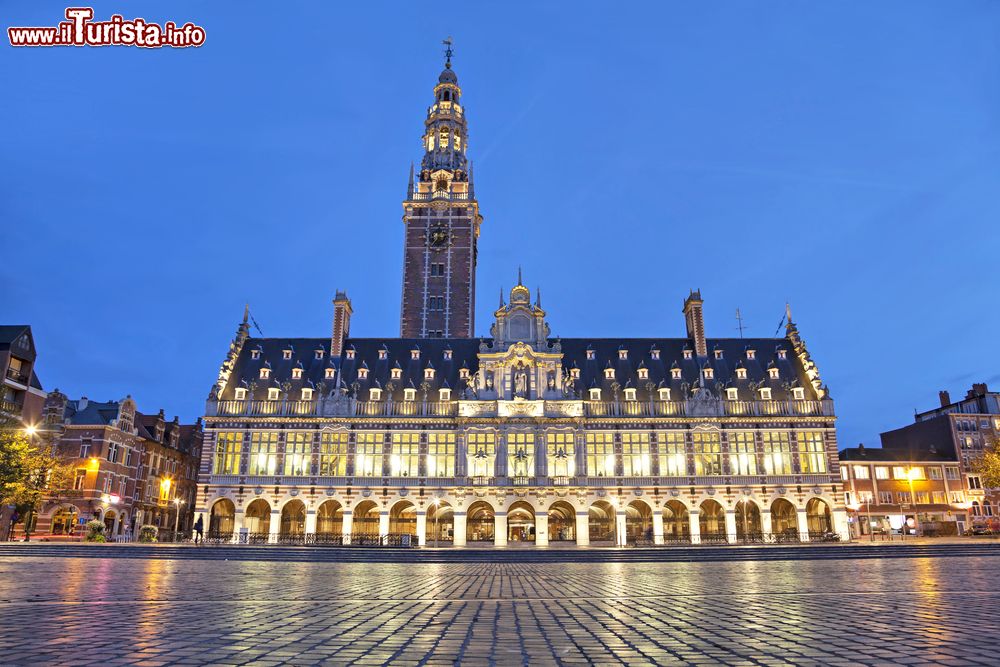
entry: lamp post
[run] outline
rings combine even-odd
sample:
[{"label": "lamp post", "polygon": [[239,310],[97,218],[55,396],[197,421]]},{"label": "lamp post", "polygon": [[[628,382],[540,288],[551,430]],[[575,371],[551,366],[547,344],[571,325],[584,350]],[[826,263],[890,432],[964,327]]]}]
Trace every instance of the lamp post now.
[{"label": "lamp post", "polygon": [[173,542],[177,542],[177,536],[179,520],[179,510],[184,501],[179,498],[175,498],[173,502],[174,502],[175,506],[175,524],[173,534]]},{"label": "lamp post", "polygon": [[920,536],[920,526],[918,509],[916,501],[913,483],[914,479],[920,474],[920,470],[914,467],[909,469],[907,473],[907,477],[909,485],[910,494],[913,507],[915,524],[914,527],[916,536]]}]

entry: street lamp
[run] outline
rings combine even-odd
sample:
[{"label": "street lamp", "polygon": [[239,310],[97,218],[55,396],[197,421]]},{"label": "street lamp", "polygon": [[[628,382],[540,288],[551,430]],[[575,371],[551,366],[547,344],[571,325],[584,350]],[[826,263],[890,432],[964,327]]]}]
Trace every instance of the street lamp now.
[{"label": "street lamp", "polygon": [[907,470],[907,477],[909,485],[911,500],[912,505],[913,503],[915,526],[914,524],[915,533],[918,537],[920,534],[920,530],[919,515],[915,495],[913,483],[914,479],[918,479],[921,475],[920,469],[914,467]]},{"label": "street lamp", "polygon": [[177,536],[179,520],[179,514],[180,506],[185,502],[180,498],[175,498],[173,502],[174,502],[175,506],[175,523],[173,537],[173,541],[176,542],[177,540]]}]

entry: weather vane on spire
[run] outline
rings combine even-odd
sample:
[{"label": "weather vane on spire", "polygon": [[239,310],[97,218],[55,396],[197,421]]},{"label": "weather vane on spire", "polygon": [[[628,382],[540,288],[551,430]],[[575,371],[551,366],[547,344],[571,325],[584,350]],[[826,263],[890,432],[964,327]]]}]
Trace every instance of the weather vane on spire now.
[{"label": "weather vane on spire", "polygon": [[446,58],[446,63],[445,65],[446,69],[450,69],[451,65],[451,59],[453,55],[453,40],[450,36],[441,42],[446,46],[445,52]]}]

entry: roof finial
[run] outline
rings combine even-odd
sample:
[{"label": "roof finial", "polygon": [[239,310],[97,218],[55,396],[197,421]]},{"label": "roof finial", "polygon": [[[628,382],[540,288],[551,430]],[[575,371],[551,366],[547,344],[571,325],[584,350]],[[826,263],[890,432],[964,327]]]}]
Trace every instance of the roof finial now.
[{"label": "roof finial", "polygon": [[519,264],[518,271],[518,285],[522,285],[523,284],[522,277],[522,270],[520,265]]},{"label": "roof finial", "polygon": [[540,307],[541,305],[540,287],[536,286],[536,306]]},{"label": "roof finial", "polygon": [[453,40],[450,36],[441,42],[446,46],[445,52],[446,58],[445,69],[451,69],[451,59],[453,55]]},{"label": "roof finial", "polygon": [[412,161],[411,162],[409,173],[408,185],[407,192],[407,199],[410,200],[413,198],[414,190],[414,165]]},{"label": "roof finial", "polygon": [[249,312],[249,304],[247,303],[246,302],[245,306],[242,324],[248,324]]},{"label": "roof finial", "polygon": [[790,304],[789,302],[786,302],[786,317],[788,324],[792,323],[792,315],[791,311]]},{"label": "roof finial", "polygon": [[500,289],[499,308],[503,308],[505,304],[504,301],[504,289],[501,285]]}]

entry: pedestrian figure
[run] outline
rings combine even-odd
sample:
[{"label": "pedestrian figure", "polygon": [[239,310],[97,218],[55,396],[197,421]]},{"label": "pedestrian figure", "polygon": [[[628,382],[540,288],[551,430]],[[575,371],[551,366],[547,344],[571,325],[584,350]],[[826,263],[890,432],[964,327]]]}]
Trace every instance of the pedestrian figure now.
[{"label": "pedestrian figure", "polygon": [[203,540],[203,531],[204,529],[203,516],[199,515],[194,525],[195,537],[195,544],[200,544]]}]

